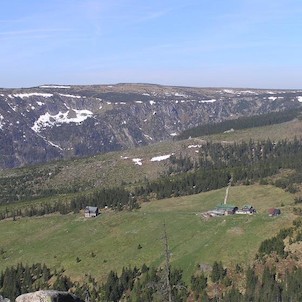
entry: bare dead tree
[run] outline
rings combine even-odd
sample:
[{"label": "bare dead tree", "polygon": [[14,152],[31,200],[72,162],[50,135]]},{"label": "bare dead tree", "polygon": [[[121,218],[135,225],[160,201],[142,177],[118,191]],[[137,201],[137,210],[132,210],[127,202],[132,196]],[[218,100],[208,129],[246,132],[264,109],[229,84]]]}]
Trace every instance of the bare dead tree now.
[{"label": "bare dead tree", "polygon": [[170,265],[170,253],[168,243],[168,239],[166,229],[166,225],[164,222],[163,227],[164,232],[163,236],[164,246],[166,265],[166,287],[168,294],[168,301],[171,302],[172,302],[172,289],[170,281],[171,268]]}]

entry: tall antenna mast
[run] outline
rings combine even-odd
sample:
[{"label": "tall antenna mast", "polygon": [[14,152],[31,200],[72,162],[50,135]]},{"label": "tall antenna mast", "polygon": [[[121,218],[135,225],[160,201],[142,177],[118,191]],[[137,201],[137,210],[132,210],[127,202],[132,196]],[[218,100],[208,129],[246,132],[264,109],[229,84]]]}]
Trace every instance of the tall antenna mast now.
[{"label": "tall antenna mast", "polygon": [[228,195],[230,186],[231,186],[232,180],[232,175],[229,181],[228,186],[226,189],[225,197],[224,200],[224,204],[228,203],[227,202]]}]

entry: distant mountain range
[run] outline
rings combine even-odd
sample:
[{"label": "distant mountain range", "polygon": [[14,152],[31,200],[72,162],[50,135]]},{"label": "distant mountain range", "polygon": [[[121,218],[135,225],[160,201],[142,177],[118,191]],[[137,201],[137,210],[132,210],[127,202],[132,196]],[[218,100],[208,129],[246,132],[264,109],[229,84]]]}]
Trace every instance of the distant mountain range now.
[{"label": "distant mountain range", "polygon": [[268,90],[246,89],[204,88],[166,86],[147,84],[118,84],[112,85],[77,86],[47,85],[32,88],[12,89],[0,89],[0,169],[11,168],[31,164],[41,163],[57,159],[88,156],[110,151],[125,149],[171,139],[187,129],[208,123],[214,123],[245,116],[251,116],[300,107],[302,100],[302,90]]}]

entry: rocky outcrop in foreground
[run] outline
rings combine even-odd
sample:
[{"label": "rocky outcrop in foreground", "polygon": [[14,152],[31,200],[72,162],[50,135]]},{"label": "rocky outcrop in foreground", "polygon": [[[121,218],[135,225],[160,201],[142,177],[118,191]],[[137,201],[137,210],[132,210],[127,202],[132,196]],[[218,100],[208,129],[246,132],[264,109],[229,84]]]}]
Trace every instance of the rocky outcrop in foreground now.
[{"label": "rocky outcrop in foreground", "polygon": [[41,290],[39,291],[25,294],[21,295],[16,298],[16,302],[82,302],[84,301],[80,299],[74,295],[68,292],[57,291],[53,290]]},{"label": "rocky outcrop in foreground", "polygon": [[11,301],[7,298],[3,298],[2,294],[1,296],[0,294],[0,302],[9,302]]}]

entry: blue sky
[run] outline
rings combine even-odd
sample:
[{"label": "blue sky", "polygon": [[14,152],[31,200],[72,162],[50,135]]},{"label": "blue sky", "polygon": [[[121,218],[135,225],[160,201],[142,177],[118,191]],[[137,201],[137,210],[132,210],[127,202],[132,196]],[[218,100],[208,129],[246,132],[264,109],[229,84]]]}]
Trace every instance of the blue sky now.
[{"label": "blue sky", "polygon": [[173,0],[43,0],[2,0],[0,14],[0,87],[27,87],[45,84],[80,84],[151,83],[186,86],[211,87],[298,88],[302,89],[302,0],[296,0]]}]

